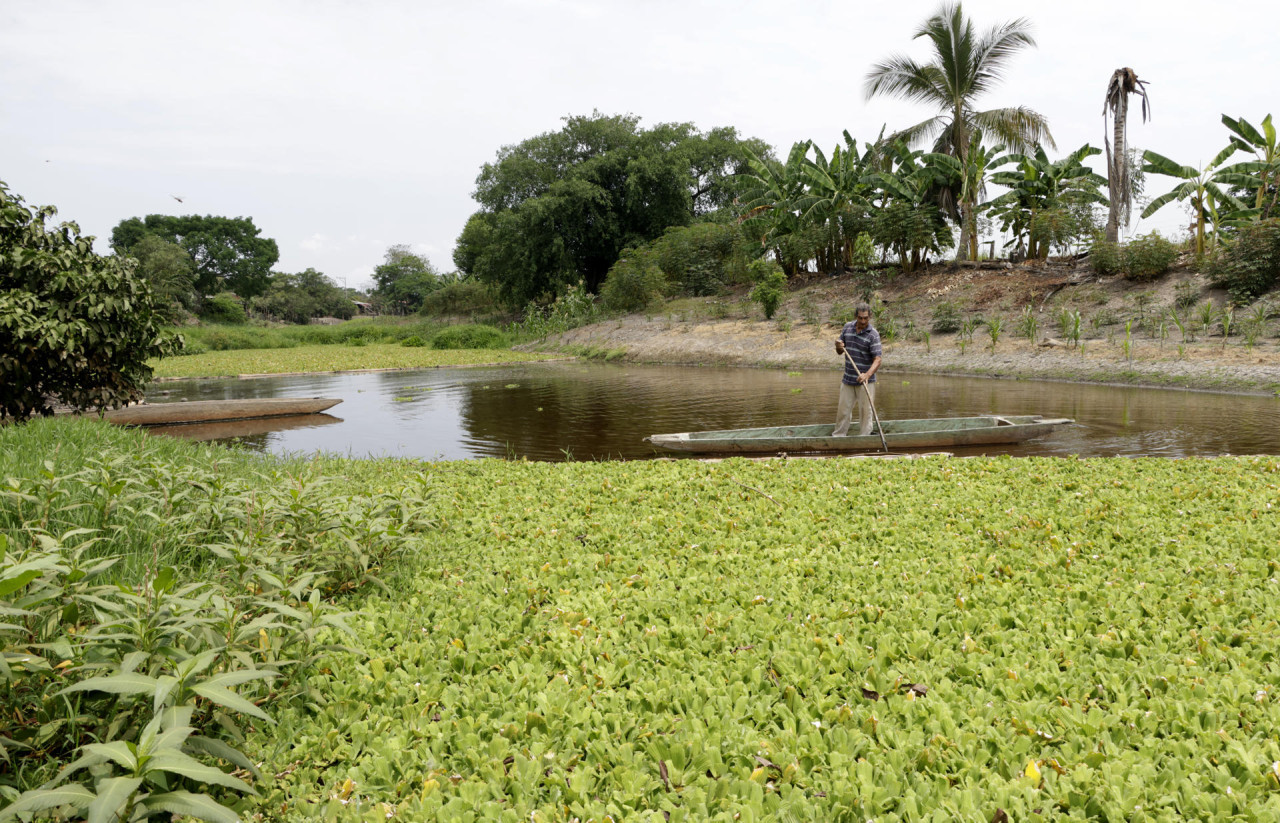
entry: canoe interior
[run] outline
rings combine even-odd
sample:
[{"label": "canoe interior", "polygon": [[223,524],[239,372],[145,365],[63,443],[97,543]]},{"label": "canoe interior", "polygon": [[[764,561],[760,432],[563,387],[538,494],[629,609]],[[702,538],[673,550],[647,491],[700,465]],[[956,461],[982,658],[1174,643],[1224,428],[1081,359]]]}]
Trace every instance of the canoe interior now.
[{"label": "canoe interior", "polygon": [[[893,420],[881,420],[881,429],[885,435],[932,432],[961,432],[965,430],[1047,422],[1039,415],[1001,416],[992,415],[975,417]],[[817,424],[815,425],[769,427],[745,429],[691,432],[684,436],[691,442],[703,441],[740,440],[766,440],[800,438],[831,438],[835,424]]]}]

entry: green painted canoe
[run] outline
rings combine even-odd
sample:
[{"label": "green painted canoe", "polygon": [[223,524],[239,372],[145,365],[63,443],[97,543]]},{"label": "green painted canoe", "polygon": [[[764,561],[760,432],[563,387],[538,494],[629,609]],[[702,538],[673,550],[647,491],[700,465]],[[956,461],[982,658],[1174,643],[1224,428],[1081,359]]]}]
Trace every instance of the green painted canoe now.
[{"label": "green painted canoe", "polygon": [[[834,424],[820,424],[664,434],[652,435],[644,440],[661,449],[694,453],[747,454],[751,453],[879,451],[883,449],[879,433],[833,437]],[[1047,434],[1058,426],[1075,422],[1066,418],[1047,418],[1037,415],[1007,416],[988,415],[971,417],[925,419],[881,420],[884,438],[890,449],[920,449],[1016,443]]]}]

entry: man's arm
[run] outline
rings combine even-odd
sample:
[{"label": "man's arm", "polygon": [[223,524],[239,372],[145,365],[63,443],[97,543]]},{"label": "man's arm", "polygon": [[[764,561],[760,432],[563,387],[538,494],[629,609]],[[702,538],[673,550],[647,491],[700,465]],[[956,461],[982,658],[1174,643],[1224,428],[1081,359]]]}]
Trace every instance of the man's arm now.
[{"label": "man's arm", "polygon": [[861,382],[865,383],[869,381],[871,377],[875,374],[881,364],[881,356],[876,356],[868,369],[864,371]]}]

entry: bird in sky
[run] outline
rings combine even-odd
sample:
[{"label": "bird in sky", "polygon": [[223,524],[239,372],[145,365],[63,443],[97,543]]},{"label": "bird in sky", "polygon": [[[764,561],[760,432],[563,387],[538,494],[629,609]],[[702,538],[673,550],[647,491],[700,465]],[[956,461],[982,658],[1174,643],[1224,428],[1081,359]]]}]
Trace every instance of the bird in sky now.
[{"label": "bird in sky", "polygon": [[171,195],[171,197],[175,200],[180,203],[184,202],[183,198],[176,195]]}]

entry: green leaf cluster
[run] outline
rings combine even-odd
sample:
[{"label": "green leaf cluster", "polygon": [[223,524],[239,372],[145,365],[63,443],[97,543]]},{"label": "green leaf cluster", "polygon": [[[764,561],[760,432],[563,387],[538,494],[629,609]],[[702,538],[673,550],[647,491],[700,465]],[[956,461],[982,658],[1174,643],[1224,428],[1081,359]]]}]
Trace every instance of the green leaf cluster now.
[{"label": "green leaf cluster", "polygon": [[333,641],[348,630],[332,598],[378,581],[376,576],[434,526],[424,511],[428,490],[422,478],[401,478],[397,487],[355,495],[303,466],[295,473],[269,463],[230,475],[219,468],[217,454],[188,447],[168,451],[101,423],[56,421],[0,433],[5,449],[56,432],[66,444],[97,440],[105,456],[20,464],[0,489],[0,716],[17,720],[0,727],[0,795],[8,801],[0,817],[57,809],[55,820],[73,808],[95,820],[131,820],[180,813],[211,820],[237,820],[234,794],[253,792],[247,781],[259,771],[243,752],[247,733],[272,722],[265,708],[295,699],[315,699],[307,680],[321,660],[344,650]]},{"label": "green leaf cluster", "polygon": [[24,420],[36,414],[50,415],[57,403],[78,409],[115,407],[140,399],[153,370],[147,360],[175,353],[183,341],[164,330],[164,319],[148,284],[136,275],[134,261],[94,254],[91,238],[80,236],[77,224],[46,225],[57,211],[51,207],[30,209],[0,181],[0,419]]},{"label": "green leaf cluster", "polygon": [[459,238],[453,259],[459,271],[494,287],[503,301],[515,307],[534,301],[548,302],[580,280],[593,295],[624,250],[661,236],[670,226],[683,226],[730,203],[737,188],[733,176],[742,162],[742,147],[747,144],[730,128],[701,132],[689,123],[665,123],[642,129],[636,116],[609,116],[596,112],[589,116],[566,117],[564,127],[503,148],[494,163],[485,164],[478,177],[475,197],[482,209],[472,215]]}]

